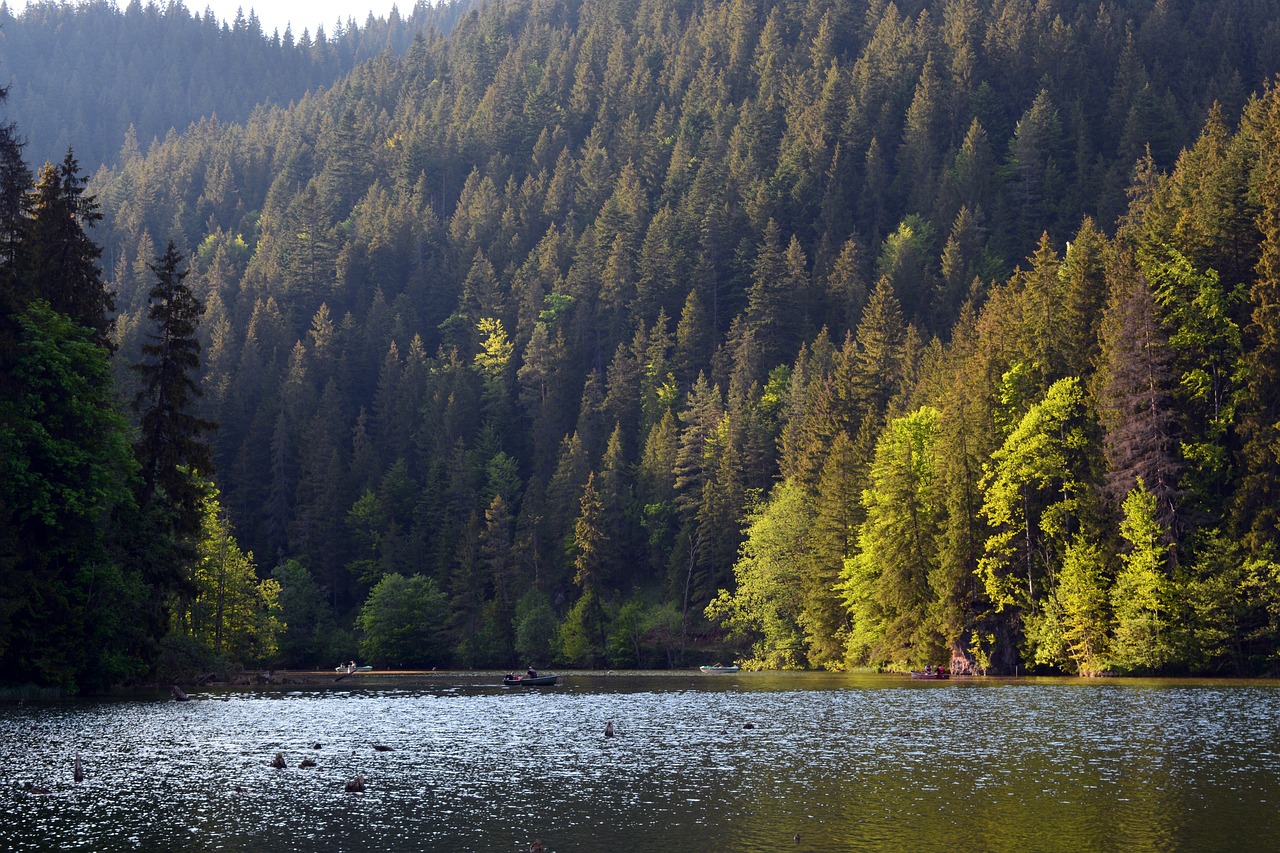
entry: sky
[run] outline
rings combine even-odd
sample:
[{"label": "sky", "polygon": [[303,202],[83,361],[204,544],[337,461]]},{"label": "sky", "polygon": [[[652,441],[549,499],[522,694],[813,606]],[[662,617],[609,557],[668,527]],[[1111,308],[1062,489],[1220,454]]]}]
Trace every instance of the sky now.
[{"label": "sky", "polygon": [[[242,8],[247,18],[251,9],[255,11],[265,34],[269,36],[277,28],[282,35],[286,26],[291,24],[295,38],[301,35],[304,29],[314,34],[318,25],[322,24],[328,34],[334,32],[336,21],[352,18],[362,26],[371,10],[375,17],[386,17],[394,4],[405,15],[412,10],[415,0],[310,0],[184,0],[184,4],[189,10],[203,14],[205,7],[211,8],[218,20],[233,21],[238,9]],[[118,5],[124,6],[124,0],[117,0]]]}]

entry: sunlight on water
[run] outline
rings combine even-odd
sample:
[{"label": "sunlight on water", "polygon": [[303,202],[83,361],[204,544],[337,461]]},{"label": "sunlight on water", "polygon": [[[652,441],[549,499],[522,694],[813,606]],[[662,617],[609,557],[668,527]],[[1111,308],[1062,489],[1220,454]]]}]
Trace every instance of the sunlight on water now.
[{"label": "sunlight on water", "polygon": [[[1136,850],[1263,849],[1280,847],[1279,686],[1270,682],[1185,682],[967,681],[923,685],[888,676],[786,675],[568,675],[556,689],[502,688],[497,676],[441,675],[397,686],[395,679],[371,679],[331,689],[195,692],[189,704],[155,699],[0,706],[0,762],[7,819],[0,826],[0,849],[237,851],[270,850],[526,850],[537,837],[552,851],[979,850]],[[343,785],[360,774],[367,791],[347,794]],[[84,783],[71,780],[77,752],[87,772]],[[26,782],[51,790],[47,795],[23,790]],[[278,751],[288,766],[269,766]],[[617,736],[602,736],[610,720]]]}]

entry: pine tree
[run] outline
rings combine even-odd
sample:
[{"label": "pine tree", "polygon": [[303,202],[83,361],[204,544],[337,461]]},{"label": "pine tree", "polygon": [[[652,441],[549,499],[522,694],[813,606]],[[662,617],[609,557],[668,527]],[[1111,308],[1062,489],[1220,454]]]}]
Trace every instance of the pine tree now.
[{"label": "pine tree", "polygon": [[1176,450],[1170,355],[1164,333],[1158,322],[1156,303],[1146,279],[1134,269],[1121,267],[1112,278],[1112,292],[1102,327],[1103,363],[1100,370],[1099,414],[1104,430],[1103,446],[1108,465],[1107,488],[1117,506],[1141,479],[1156,502],[1158,520],[1171,534],[1177,531],[1179,463]]},{"label": "pine tree", "polygon": [[1033,102],[1017,123],[1013,137],[1010,141],[1006,165],[1014,217],[1012,250],[1020,254],[1034,239],[1036,230],[1056,231],[1059,212],[1062,206],[1065,181],[1062,126],[1058,112],[1047,91],[1042,89]]},{"label": "pine tree", "polygon": [[776,222],[770,220],[765,229],[752,272],[752,283],[748,292],[747,323],[759,350],[756,362],[765,370],[792,357],[799,338],[798,318],[803,316],[806,280],[806,262],[797,242],[793,240],[790,247],[784,250],[781,244],[781,232]]},{"label": "pine tree", "polygon": [[937,474],[938,410],[927,407],[892,422],[878,441],[867,490],[862,495],[867,517],[859,529],[859,552],[846,563],[840,586],[850,614],[849,660],[855,663],[917,665],[936,658],[941,650],[940,637],[928,618],[936,594],[928,584],[937,564],[941,529],[942,497]]},{"label": "pine tree", "polygon": [[1098,675],[1106,670],[1110,643],[1111,617],[1109,566],[1100,547],[1082,537],[1072,543],[1066,551],[1054,599],[1061,612],[1062,634],[1067,654],[1079,675]]},{"label": "pine tree", "polygon": [[906,325],[899,300],[894,296],[892,284],[888,278],[881,277],[872,293],[855,336],[856,353],[851,380],[856,399],[865,406],[862,423],[871,423],[876,430],[879,426],[878,420],[887,412],[889,401],[897,391],[902,378],[902,349],[906,336]]},{"label": "pine tree", "polygon": [[150,292],[148,316],[155,326],[141,350],[146,360],[134,366],[143,384],[134,405],[140,416],[140,436],[137,449],[143,483],[139,502],[145,508],[159,491],[171,511],[175,530],[186,536],[199,530],[202,493],[198,478],[212,475],[211,450],[204,435],[216,426],[192,413],[195,402],[203,393],[196,380],[201,349],[195,333],[204,309],[184,282],[189,270],[180,270],[183,259],[171,242],[151,268],[157,279]]},{"label": "pine tree", "polygon": [[80,176],[78,163],[69,150],[59,166],[46,163],[40,171],[37,183],[27,200],[26,232],[21,241],[22,252],[19,264],[24,289],[33,296],[47,300],[52,308],[93,331],[95,343],[109,348],[114,297],[103,282],[98,264],[102,251],[85,233],[103,218],[96,197],[85,193],[86,178]]},{"label": "pine tree", "polygon": [[1124,517],[1120,530],[1130,546],[1130,552],[1122,556],[1122,567],[1117,575],[1110,599],[1116,620],[1113,642],[1113,662],[1122,672],[1138,671],[1155,672],[1171,661],[1173,654],[1172,620],[1173,608],[1171,598],[1173,590],[1169,577],[1167,534],[1156,519],[1156,500],[1140,479],[1124,502]]},{"label": "pine tree", "polygon": [[[0,298],[7,298],[10,290],[16,283],[11,279],[15,274],[13,267],[22,238],[23,222],[23,200],[31,185],[31,174],[22,158],[22,147],[15,124],[10,123],[0,123],[0,274],[3,278],[5,287],[0,288]],[[8,88],[0,88],[0,105],[7,99]]]}]

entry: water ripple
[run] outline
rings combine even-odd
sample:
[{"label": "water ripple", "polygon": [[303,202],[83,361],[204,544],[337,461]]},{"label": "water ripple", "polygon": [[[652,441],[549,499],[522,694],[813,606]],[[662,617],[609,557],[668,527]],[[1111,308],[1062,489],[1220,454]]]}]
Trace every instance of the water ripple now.
[{"label": "water ripple", "polygon": [[[1268,804],[1280,801],[1275,745],[1280,727],[1280,689],[1274,683],[1088,682],[1035,680],[915,684],[886,676],[572,676],[552,691],[501,688],[494,677],[442,677],[425,686],[196,692],[189,704],[155,700],[48,703],[0,709],[0,766],[5,767],[0,849],[235,851],[270,850],[525,850],[536,836],[551,850],[720,851],[891,849],[1189,850],[1280,846],[1280,821]],[[359,774],[367,780],[364,794],[346,793],[345,783]],[[87,781],[74,784],[70,765],[79,752]],[[27,782],[50,789],[48,796],[22,790]],[[284,770],[269,766],[277,751],[286,759]],[[602,736],[611,720],[617,736]]]}]

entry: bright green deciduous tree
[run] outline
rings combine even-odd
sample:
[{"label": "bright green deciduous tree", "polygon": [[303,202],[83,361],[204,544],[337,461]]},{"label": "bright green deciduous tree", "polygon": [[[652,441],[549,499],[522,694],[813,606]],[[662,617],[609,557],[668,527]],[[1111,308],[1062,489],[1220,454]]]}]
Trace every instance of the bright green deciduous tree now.
[{"label": "bright green deciduous tree", "polygon": [[604,604],[595,589],[587,587],[567,614],[559,628],[561,656],[567,662],[586,667],[598,667],[604,662],[606,634],[608,626]]},{"label": "bright green deciduous tree", "polygon": [[751,515],[740,558],[734,567],[735,590],[721,589],[706,609],[706,616],[753,643],[753,666],[774,669],[802,668],[807,664],[805,615],[803,599],[804,576],[811,564],[806,534],[812,523],[812,510],[802,488],[790,479],[776,487],[769,501]]},{"label": "bright green deciduous tree", "polygon": [[374,587],[357,615],[356,625],[363,635],[360,645],[363,657],[381,666],[430,667],[443,658],[446,650],[442,632],[448,616],[448,598],[433,579],[418,575],[387,574]]},{"label": "bright green deciduous tree", "polygon": [[[1071,377],[1054,382],[1041,401],[1031,406],[997,451],[993,453],[982,482],[984,500],[981,513],[994,530],[979,561],[978,572],[995,613],[1013,608],[1013,626],[1040,618],[1041,606],[1055,588],[1066,549],[1093,508],[1092,473],[1097,452],[1078,379]],[[1045,635],[1045,626],[1037,625],[1027,632],[1031,645],[1028,657],[1035,657],[1035,646],[1041,639],[1059,643],[1056,630]]]},{"label": "bright green deciduous tree", "polygon": [[270,664],[279,652],[279,636],[284,627],[280,617],[280,584],[274,579],[258,580],[252,553],[243,552],[234,537],[230,522],[219,504],[217,490],[206,484],[196,558],[190,586],[192,595],[178,597],[174,622],[177,629],[195,638],[216,655],[241,665]]}]

